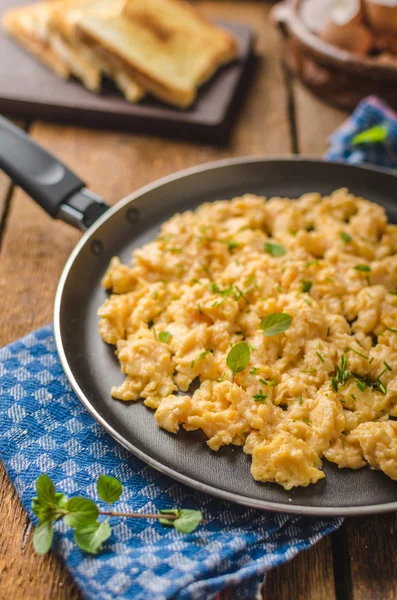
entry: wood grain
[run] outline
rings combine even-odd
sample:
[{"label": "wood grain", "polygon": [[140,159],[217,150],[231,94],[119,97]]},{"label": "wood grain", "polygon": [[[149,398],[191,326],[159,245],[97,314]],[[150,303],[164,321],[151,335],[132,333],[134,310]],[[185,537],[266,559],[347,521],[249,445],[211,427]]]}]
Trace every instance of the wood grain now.
[{"label": "wood grain", "polygon": [[330,536],[319,541],[310,551],[302,552],[294,559],[268,573],[263,588],[263,600],[336,600],[335,591]]}]

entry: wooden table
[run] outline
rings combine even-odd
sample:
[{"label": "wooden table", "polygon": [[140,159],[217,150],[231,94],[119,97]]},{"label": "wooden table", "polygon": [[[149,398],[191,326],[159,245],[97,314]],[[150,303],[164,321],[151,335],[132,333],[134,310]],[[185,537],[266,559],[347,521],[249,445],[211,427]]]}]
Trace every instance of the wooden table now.
[{"label": "wooden table", "polygon": [[[131,134],[91,130],[45,123],[33,120],[23,124],[33,137],[77,172],[91,188],[112,203],[141,186],[173,171],[208,161],[232,156],[255,155],[287,155],[293,153],[320,156],[326,148],[328,136],[347,116],[317,100],[290,78],[283,67],[281,38],[268,23],[269,6],[260,2],[214,2],[200,2],[202,10],[213,18],[236,19],[251,25],[257,32],[258,73],[247,95],[231,140],[226,147],[217,148]],[[347,519],[341,529],[285,565],[269,573],[262,594],[268,600],[395,600],[397,596],[397,522],[395,514],[378,517]],[[1,255],[0,268],[0,313],[2,317],[0,344],[4,345],[51,321],[53,300],[58,279],[66,259],[80,235],[63,223],[53,221],[0,172]],[[51,600],[78,600],[81,596],[65,570],[52,554],[39,559],[32,550],[30,522],[3,470],[0,474],[0,599]]]}]

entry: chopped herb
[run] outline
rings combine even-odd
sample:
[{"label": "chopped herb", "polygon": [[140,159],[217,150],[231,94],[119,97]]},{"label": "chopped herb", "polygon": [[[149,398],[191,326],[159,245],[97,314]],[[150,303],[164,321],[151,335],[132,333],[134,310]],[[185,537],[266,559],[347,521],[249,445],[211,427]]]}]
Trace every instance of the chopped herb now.
[{"label": "chopped herb", "polygon": [[233,381],[236,374],[242,372],[247,366],[250,360],[250,350],[248,345],[244,342],[240,342],[231,348],[228,354],[226,359],[226,363],[229,368],[232,371]]},{"label": "chopped herb", "polygon": [[367,285],[370,287],[371,285],[370,279],[368,275],[365,277]]},{"label": "chopped herb", "polygon": [[191,280],[191,283],[195,284],[199,284],[200,283],[198,279],[195,278]]},{"label": "chopped herb", "polygon": [[365,264],[359,264],[355,266],[354,269],[361,272],[369,272],[371,271],[371,267]]},{"label": "chopped herb", "polygon": [[303,298],[303,300],[307,305],[312,306],[312,302],[307,298]]},{"label": "chopped herb", "polygon": [[386,330],[391,331],[389,332],[397,333],[397,329],[389,328],[391,327],[386,327]]},{"label": "chopped herb", "polygon": [[289,328],[292,322],[292,318],[289,314],[285,313],[273,313],[261,320],[260,326],[265,336],[274,336],[279,334]]},{"label": "chopped herb", "polygon": [[251,351],[255,351],[257,348],[251,344],[250,343],[249,348]]},{"label": "chopped herb", "polygon": [[367,360],[368,360],[368,357],[356,350],[352,348],[346,348],[345,351],[351,351],[357,355]]},{"label": "chopped herb", "polygon": [[249,373],[250,374],[256,374],[259,369],[258,367],[254,367]]},{"label": "chopped herb", "polygon": [[327,281],[331,283],[334,283],[334,279],[329,277],[325,278],[325,281]]},{"label": "chopped herb", "polygon": [[312,420],[308,419],[302,419],[303,422],[309,425],[313,424],[312,423]]},{"label": "chopped herb", "polygon": [[240,246],[241,245],[237,242],[233,240],[229,240],[231,241],[228,241],[228,248],[229,252],[232,252],[232,250]]},{"label": "chopped herb", "polygon": [[154,299],[157,299],[158,295],[158,291],[156,290],[154,290],[152,295]]},{"label": "chopped herb", "polygon": [[255,289],[259,288],[258,287],[256,280],[254,276],[250,276],[244,283],[244,285],[247,287],[251,286]]},{"label": "chopped herb", "polygon": [[316,350],[316,354],[320,360],[324,363],[325,361],[321,354],[317,351]]},{"label": "chopped herb", "polygon": [[266,242],[264,245],[264,250],[269,254],[274,257],[280,257],[285,255],[286,251],[285,247],[276,243]]},{"label": "chopped herb", "polygon": [[361,381],[358,379],[356,379],[356,383],[358,388],[362,391],[364,391],[366,387],[366,383],[365,381]]},{"label": "chopped herb", "polygon": [[221,290],[215,282],[212,282],[210,285],[210,289],[212,293],[220,293]]},{"label": "chopped herb", "polygon": [[311,223],[307,224],[305,228],[307,232],[313,231],[315,229],[314,224],[315,223]]},{"label": "chopped herb", "polygon": [[387,370],[392,371],[392,367],[385,361],[383,361],[383,363],[387,369]]},{"label": "chopped herb", "polygon": [[235,334],[238,335],[243,335],[243,331],[239,330],[240,331],[236,331]]},{"label": "chopped herb", "polygon": [[264,394],[263,393],[261,389],[260,389],[258,394],[255,394],[253,397],[256,403],[257,402],[263,402],[267,405],[267,401],[268,395]]},{"label": "chopped herb", "polygon": [[226,376],[226,371],[224,371],[224,373],[222,375],[220,379],[216,380],[219,383],[223,382],[225,380]]},{"label": "chopped herb", "polygon": [[318,265],[319,264],[319,260],[317,259],[309,261],[308,261],[305,266],[305,268],[309,268],[314,265]]},{"label": "chopped herb", "polygon": [[280,285],[277,285],[276,288],[279,293],[282,293],[282,289]]},{"label": "chopped herb", "polygon": [[383,142],[387,139],[388,135],[388,130],[387,125],[375,125],[357,134],[352,138],[351,142],[352,146],[364,144],[370,144]]},{"label": "chopped herb", "polygon": [[345,387],[349,378],[351,374],[351,371],[347,370],[348,359],[344,355],[341,358],[341,366],[336,365],[335,370],[335,374],[331,380],[331,386],[336,393],[338,390],[338,386],[340,385],[343,387]]},{"label": "chopped herb", "polygon": [[268,384],[268,382],[262,378],[260,378],[259,381],[260,382],[267,386]]},{"label": "chopped herb", "polygon": [[248,306],[249,302],[249,301],[241,290],[237,285],[234,285],[235,288],[237,292],[237,294],[235,294],[235,299],[238,300],[241,298],[245,301]]},{"label": "chopped herb", "polygon": [[305,373],[312,373],[316,371],[313,369],[306,369],[308,370],[303,370],[300,372]]},{"label": "chopped herb", "polygon": [[195,360],[192,360],[190,364],[190,368],[194,368],[195,362]]},{"label": "chopped herb", "polygon": [[173,337],[172,334],[166,331],[163,331],[158,334],[158,340],[163,343],[169,343]]},{"label": "chopped herb", "polygon": [[197,307],[200,314],[203,314],[203,312],[202,312],[200,304],[198,303]]},{"label": "chopped herb", "polygon": [[372,357],[369,362],[370,365],[374,360],[375,357]]},{"label": "chopped herb", "polygon": [[351,393],[351,397],[355,400],[356,400],[356,396],[355,395]]},{"label": "chopped herb", "polygon": [[301,285],[302,283],[302,292],[305,293],[311,292],[310,291],[311,289],[313,284],[312,281],[306,280],[302,280]]},{"label": "chopped herb", "polygon": [[386,394],[387,391],[386,388],[382,382],[379,382],[378,386],[380,391],[384,394]]},{"label": "chopped herb", "polygon": [[204,358],[213,351],[210,350],[208,349],[204,351],[199,354],[196,360],[199,360]]},{"label": "chopped herb", "polygon": [[346,243],[348,243],[352,241],[353,239],[351,235],[349,233],[345,232],[341,232],[340,236],[342,240]]},{"label": "chopped herb", "polygon": [[301,393],[298,397],[298,404],[301,405],[303,404],[303,401]]},{"label": "chopped herb", "polygon": [[169,248],[165,250],[165,252],[169,252],[171,253],[178,254],[182,253],[182,248],[178,248],[174,247],[173,248]]},{"label": "chopped herb", "polygon": [[328,326],[327,330],[326,337],[329,337],[330,333],[330,326]]}]

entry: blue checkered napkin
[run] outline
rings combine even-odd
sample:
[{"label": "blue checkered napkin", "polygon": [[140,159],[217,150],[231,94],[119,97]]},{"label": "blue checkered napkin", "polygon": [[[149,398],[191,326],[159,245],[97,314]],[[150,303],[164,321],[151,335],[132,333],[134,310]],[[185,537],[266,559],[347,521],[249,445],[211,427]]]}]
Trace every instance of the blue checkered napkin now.
[{"label": "blue checkered napkin", "polygon": [[[361,101],[353,113],[342,126],[337,129],[330,137],[331,146],[326,155],[327,160],[345,161],[351,164],[369,163],[384,167],[393,168],[397,167],[397,114],[378,98],[373,95]],[[361,144],[357,146],[352,146],[351,141],[355,135],[376,125],[386,126],[388,130],[387,142],[366,144]]]},{"label": "blue checkered napkin", "polygon": [[0,452],[10,478],[15,486],[24,506],[32,518],[31,502],[37,477],[44,471],[53,479],[58,490],[69,494],[96,497],[95,481],[100,473],[116,476],[124,483],[124,490],[117,508],[124,512],[156,512],[160,509],[176,507],[201,508],[208,523],[200,526],[196,532],[186,536],[152,521],[113,518],[113,534],[101,554],[93,557],[82,552],[73,541],[71,531],[60,522],[55,538],[55,551],[65,563],[86,598],[98,600],[130,599],[137,600],[215,600],[220,592],[226,591],[224,598],[239,600],[254,599],[266,571],[290,559],[301,550],[307,548],[340,525],[341,519],[317,519],[262,512],[221,501],[179,484],[146,465],[118,445],[89,415],[72,390],[64,374],[57,355],[51,326],[46,327],[0,350]]}]

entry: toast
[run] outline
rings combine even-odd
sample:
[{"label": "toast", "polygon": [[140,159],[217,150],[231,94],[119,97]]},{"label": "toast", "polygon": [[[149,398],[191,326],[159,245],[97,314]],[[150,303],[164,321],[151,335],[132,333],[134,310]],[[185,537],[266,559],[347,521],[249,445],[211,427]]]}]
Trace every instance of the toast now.
[{"label": "toast", "polygon": [[113,79],[128,101],[133,102],[139,101],[144,94],[143,88],[136,82],[134,78],[118,66],[114,68],[106,51],[97,50],[91,45],[84,44],[77,32],[76,23],[85,16],[91,14],[103,19],[120,14],[124,4],[124,0],[64,0],[54,3],[56,4],[49,20],[49,28],[54,37],[68,48],[74,67],[74,74],[79,77],[88,88],[94,91],[98,90],[97,85],[91,85],[91,81],[95,82],[95,78],[100,82],[102,73]]},{"label": "toast", "polygon": [[76,23],[82,40],[93,47],[108,52],[112,64],[135,78],[137,82],[154,95],[164,101],[185,109],[194,102],[197,92],[197,88],[215,72],[219,66],[234,59],[237,53],[237,46],[233,37],[227,32],[210,24],[192,7],[182,0],[125,0],[123,10],[117,15],[100,16],[93,12],[84,12]]},{"label": "toast", "polygon": [[68,79],[71,75],[71,69],[68,61],[52,47],[48,31],[48,22],[54,7],[55,3],[49,2],[41,2],[28,7],[24,6],[12,9],[3,16],[2,22],[5,29],[9,35],[13,37],[23,48],[36,57],[62,79]]}]

